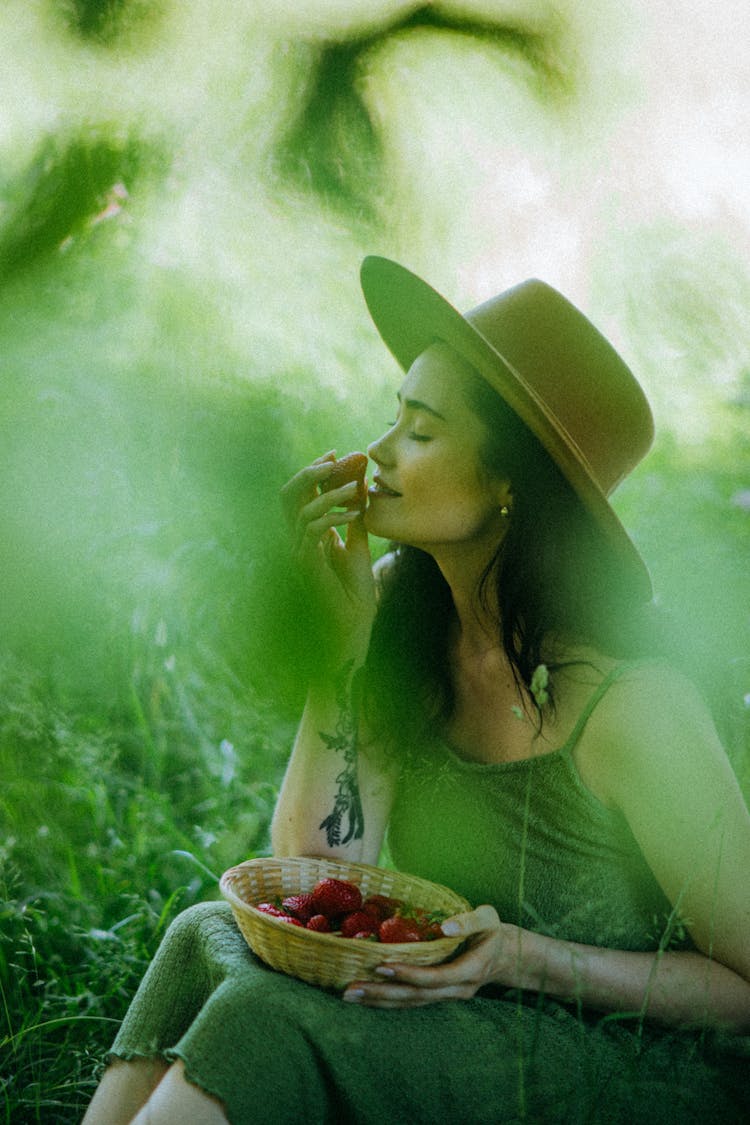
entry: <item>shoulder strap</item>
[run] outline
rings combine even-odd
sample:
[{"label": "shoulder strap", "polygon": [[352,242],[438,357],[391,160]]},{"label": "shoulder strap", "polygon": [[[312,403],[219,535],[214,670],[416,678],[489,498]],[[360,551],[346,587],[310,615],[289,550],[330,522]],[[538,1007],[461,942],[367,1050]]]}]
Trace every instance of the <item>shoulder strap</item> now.
[{"label": "shoulder strap", "polygon": [[565,751],[569,752],[573,750],[581,736],[586,725],[594,710],[608,690],[623,674],[633,668],[636,662],[630,661],[615,666],[601,681],[588,701],[564,747]]}]

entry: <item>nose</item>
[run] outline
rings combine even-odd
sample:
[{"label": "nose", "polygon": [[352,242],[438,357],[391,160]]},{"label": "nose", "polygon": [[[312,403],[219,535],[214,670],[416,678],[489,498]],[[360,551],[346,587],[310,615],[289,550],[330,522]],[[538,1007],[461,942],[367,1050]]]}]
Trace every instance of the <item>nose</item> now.
[{"label": "nose", "polygon": [[383,434],[368,445],[367,452],[370,459],[374,462],[379,465],[385,464],[389,457],[389,438],[391,434],[390,428]]}]

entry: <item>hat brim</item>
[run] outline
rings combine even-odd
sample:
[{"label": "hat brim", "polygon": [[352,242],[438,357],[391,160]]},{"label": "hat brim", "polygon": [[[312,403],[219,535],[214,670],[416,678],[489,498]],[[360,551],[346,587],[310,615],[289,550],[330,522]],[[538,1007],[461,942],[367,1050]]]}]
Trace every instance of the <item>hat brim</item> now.
[{"label": "hat brim", "polygon": [[404,371],[408,370],[416,358],[437,340],[448,344],[484,377],[535,435],[560,469],[599,528],[619,561],[634,597],[645,602],[654,598],[651,579],[646,565],[591,471],[584,455],[518,371],[486,338],[480,331],[432,287],[400,264],[380,256],[367,256],[361,266],[361,284],[370,315],[384,342]]}]

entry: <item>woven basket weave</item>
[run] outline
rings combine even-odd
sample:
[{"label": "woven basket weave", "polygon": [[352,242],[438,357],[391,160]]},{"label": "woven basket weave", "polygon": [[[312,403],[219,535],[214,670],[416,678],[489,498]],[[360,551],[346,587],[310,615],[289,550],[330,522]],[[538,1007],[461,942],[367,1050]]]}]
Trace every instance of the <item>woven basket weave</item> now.
[{"label": "woven basket weave", "polygon": [[457,914],[471,909],[467,901],[448,889],[423,879],[387,869],[337,860],[302,857],[298,858],[262,858],[247,861],[225,871],[220,882],[221,892],[230,904],[239,928],[254,953],[273,968],[319,986],[341,989],[354,980],[382,979],[372,972],[376,966],[394,962],[422,965],[436,964],[448,958],[461,944],[461,938],[440,938],[430,941],[391,944],[365,941],[312,931],[286,923],[255,909],[255,904],[310,891],[323,877],[347,880],[359,886],[362,895],[380,894],[404,900],[411,906]]}]

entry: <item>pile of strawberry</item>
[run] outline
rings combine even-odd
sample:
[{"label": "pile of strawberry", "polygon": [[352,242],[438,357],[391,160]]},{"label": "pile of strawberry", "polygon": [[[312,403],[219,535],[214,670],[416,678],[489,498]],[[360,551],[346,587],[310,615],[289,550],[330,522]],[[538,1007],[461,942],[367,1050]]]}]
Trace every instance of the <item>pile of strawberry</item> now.
[{"label": "pile of strawberry", "polygon": [[429,912],[421,908],[410,906],[401,900],[377,894],[368,895],[364,900],[360,890],[354,883],[333,878],[326,878],[319,881],[311,892],[297,894],[271,902],[255,904],[257,910],[295,926],[348,938],[393,943],[433,940],[444,936],[440,924],[448,915],[444,912]]}]

